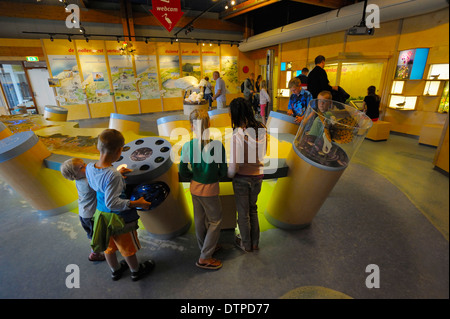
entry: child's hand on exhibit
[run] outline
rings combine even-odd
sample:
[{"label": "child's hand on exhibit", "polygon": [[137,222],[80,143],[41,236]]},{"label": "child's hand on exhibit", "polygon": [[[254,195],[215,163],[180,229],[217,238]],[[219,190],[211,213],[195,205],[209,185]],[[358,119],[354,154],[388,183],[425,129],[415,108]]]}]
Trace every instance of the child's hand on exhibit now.
[{"label": "child's hand on exhibit", "polygon": [[124,175],[127,174],[131,172],[132,172],[132,170],[125,167],[121,167],[119,170],[120,174],[125,178],[128,177]]},{"label": "child's hand on exhibit", "polygon": [[139,199],[134,201],[130,201],[130,207],[137,207],[141,208],[145,210],[148,210],[150,208],[151,202],[146,201],[144,198],[145,197],[140,197]]}]

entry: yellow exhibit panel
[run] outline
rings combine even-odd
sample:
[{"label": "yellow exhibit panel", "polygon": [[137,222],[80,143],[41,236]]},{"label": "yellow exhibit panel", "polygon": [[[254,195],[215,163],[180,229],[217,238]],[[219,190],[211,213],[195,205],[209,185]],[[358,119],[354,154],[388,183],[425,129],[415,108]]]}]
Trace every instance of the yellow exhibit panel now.
[{"label": "yellow exhibit panel", "polygon": [[41,213],[48,214],[56,214],[66,212],[76,207],[78,198],[75,183],[64,179],[59,171],[46,168],[43,163],[45,158],[49,157],[51,154],[45,146],[32,131],[27,131],[15,134],[0,141],[0,175],[4,181],[8,184],[27,201],[30,205]]}]

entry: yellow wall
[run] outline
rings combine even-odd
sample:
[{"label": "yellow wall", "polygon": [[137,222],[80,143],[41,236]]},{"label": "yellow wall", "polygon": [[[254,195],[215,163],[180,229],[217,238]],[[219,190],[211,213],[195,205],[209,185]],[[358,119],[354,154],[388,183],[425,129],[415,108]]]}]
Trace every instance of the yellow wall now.
[{"label": "yellow wall", "polygon": [[[122,42],[112,41],[91,40],[87,42],[83,40],[74,40],[70,42],[65,39],[56,39],[52,42],[48,39],[37,40],[17,39],[0,39],[0,60],[23,60],[26,55],[38,56],[41,61],[48,61],[47,55],[72,56],[76,59],[82,82],[86,76],[83,73],[83,64],[80,60],[80,56],[91,55],[105,56],[105,66],[104,79],[109,81],[109,91],[114,91],[108,57],[112,55],[119,55]],[[178,97],[165,96],[160,98],[139,100],[135,99],[120,101],[113,95],[109,97],[110,102],[77,101],[81,104],[64,103],[63,107],[68,109],[68,120],[73,120],[89,118],[109,117],[111,113],[134,114],[178,110],[183,110],[183,93],[181,89]],[[254,69],[251,58],[240,61],[241,55],[237,47],[224,44],[220,46],[216,44],[212,46],[192,43],[194,44],[183,44],[183,47],[198,48],[198,56],[214,55],[219,57],[219,63],[216,70],[221,72],[221,56],[235,56],[238,60],[238,79],[243,78],[242,67],[248,64],[252,73]],[[170,43],[164,42],[153,43],[133,42],[136,55],[156,55],[158,78],[161,79],[161,73],[159,59],[159,55],[169,55],[178,56],[180,60],[180,78],[183,74],[181,69],[182,59],[181,42]],[[231,83],[229,75],[226,80],[228,85],[235,85],[229,88],[231,94],[227,94],[227,104],[234,98],[240,95],[240,91],[236,92],[240,83]],[[48,62],[49,78],[53,76]],[[136,75],[136,66],[133,60],[133,70]],[[158,91],[164,88],[159,83]],[[205,74],[202,69],[202,79]]]},{"label": "yellow wall", "polygon": [[[382,23],[373,36],[347,36],[343,31],[280,44],[280,62],[293,62],[292,71],[299,70],[306,66],[311,70],[314,66],[314,60],[317,55],[325,55],[327,63],[337,63],[338,72],[330,83],[332,85],[340,85],[353,95],[365,96],[367,92],[358,79],[364,75],[364,68],[360,68],[362,73],[353,75],[354,81],[348,78],[341,82],[341,64],[351,62],[374,63],[378,64],[377,70],[383,69],[379,78],[374,77],[372,81],[380,83],[378,87],[376,83],[378,93],[382,98],[382,114],[384,120],[392,123],[392,130],[413,135],[419,135],[423,125],[428,124],[444,125],[446,114],[437,113],[438,103],[443,90],[442,84],[437,97],[422,96],[426,80],[406,81],[403,94],[418,96],[416,111],[402,111],[386,108],[389,101],[391,88],[399,51],[421,47],[430,48],[427,64],[424,74],[424,79],[428,73],[430,64],[441,63],[449,63],[449,15],[448,8],[432,13],[400,20]],[[286,72],[280,72],[279,89],[285,89]],[[288,98],[279,98],[279,110],[286,110]],[[358,94],[359,90],[364,92]]]}]

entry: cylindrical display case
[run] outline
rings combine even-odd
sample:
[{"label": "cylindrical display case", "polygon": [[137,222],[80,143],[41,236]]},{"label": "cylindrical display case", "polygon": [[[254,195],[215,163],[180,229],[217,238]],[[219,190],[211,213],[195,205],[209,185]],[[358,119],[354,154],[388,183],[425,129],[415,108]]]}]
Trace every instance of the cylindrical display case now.
[{"label": "cylindrical display case", "polygon": [[12,135],[12,133],[6,125],[2,122],[0,122],[0,140],[1,140]]},{"label": "cylindrical display case", "polygon": [[231,127],[231,117],[229,112],[229,108],[222,108],[224,109],[219,109],[208,111],[208,114],[210,118],[210,126],[213,127]]},{"label": "cylindrical display case", "polygon": [[67,109],[59,106],[46,105],[44,111],[44,119],[50,121],[67,121],[68,111]]},{"label": "cylindrical display case", "polygon": [[51,155],[49,151],[36,135],[31,131],[26,131],[15,134],[0,141],[0,174],[1,178],[26,200],[30,205],[41,213],[48,215],[58,214],[69,211],[77,207],[77,191],[74,182],[64,179],[60,172],[45,167],[43,163],[45,158]]},{"label": "cylindrical display case", "polygon": [[285,229],[300,229],[309,225],[330,193],[361,144],[372,125],[372,121],[365,114],[350,106],[330,100],[312,100],[309,105],[307,111],[298,131],[287,159],[289,169],[287,177],[278,179],[265,214],[269,222],[277,227]]},{"label": "cylindrical display case", "polygon": [[139,134],[140,126],[140,121],[138,118],[131,116],[122,114],[112,113],[110,115],[109,128],[111,129],[115,129],[121,132],[131,131],[135,133],[135,134]]},{"label": "cylindrical display case", "polygon": [[295,122],[295,118],[293,116],[289,116],[285,114],[272,111],[271,111],[268,118],[266,127],[267,126],[268,130],[272,130],[277,129],[277,133],[288,133],[294,135],[297,133],[299,127],[298,123]]},{"label": "cylindrical display case", "polygon": [[166,137],[170,137],[171,133],[174,129],[181,128],[185,129],[190,132],[191,130],[191,126],[190,124],[189,117],[185,115],[171,115],[173,116],[168,116],[157,119],[158,135]]},{"label": "cylindrical display case", "polygon": [[145,137],[131,142],[125,145],[120,159],[112,165],[118,170],[122,164],[133,172],[126,174],[127,192],[130,197],[135,189],[146,184],[158,182],[168,187],[168,196],[155,208],[147,211],[139,210],[140,219],[146,230],[154,237],[161,239],[170,239],[183,234],[189,229],[192,221],[189,212],[183,188],[179,181],[178,168],[171,160],[171,152],[172,146],[168,141],[159,137]]}]

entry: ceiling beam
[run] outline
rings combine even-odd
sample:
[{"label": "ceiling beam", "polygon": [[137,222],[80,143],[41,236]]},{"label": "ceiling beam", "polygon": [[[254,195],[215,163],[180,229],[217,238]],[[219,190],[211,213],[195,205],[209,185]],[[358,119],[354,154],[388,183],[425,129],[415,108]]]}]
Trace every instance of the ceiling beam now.
[{"label": "ceiling beam", "polygon": [[317,6],[333,9],[338,9],[343,7],[349,4],[350,1],[346,0],[318,0],[320,1],[314,0],[289,0],[292,1],[307,4]]},{"label": "ceiling beam", "polygon": [[283,0],[248,0],[244,2],[234,6],[220,13],[219,18],[224,20],[232,18],[249,12],[263,7],[269,5],[282,1]]},{"label": "ceiling beam", "polygon": [[[52,20],[65,21],[68,15],[65,10],[63,5],[55,6],[49,5],[22,3],[19,7],[16,2],[6,1],[0,1],[0,16],[16,18],[33,19]],[[100,23],[122,24],[122,19],[121,12],[116,10],[81,9],[81,23],[85,22]],[[231,22],[213,19],[200,18],[195,23],[196,29],[201,29],[221,31],[243,32],[244,27]],[[138,25],[145,26],[161,26],[160,22],[149,12],[144,12],[136,11],[132,13],[134,26]],[[192,17],[183,16],[178,23],[176,27],[181,27],[190,21]]]}]

